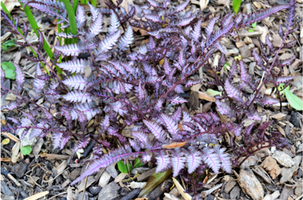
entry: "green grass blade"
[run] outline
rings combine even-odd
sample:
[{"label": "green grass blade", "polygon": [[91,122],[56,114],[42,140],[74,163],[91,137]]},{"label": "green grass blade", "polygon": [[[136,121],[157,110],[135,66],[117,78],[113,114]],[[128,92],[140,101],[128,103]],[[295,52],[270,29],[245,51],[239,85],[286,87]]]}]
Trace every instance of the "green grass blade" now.
[{"label": "green grass blade", "polygon": [[[70,27],[70,30],[73,35],[76,35],[77,33],[77,28],[76,19],[73,7],[72,6],[68,0],[62,0],[63,4],[64,2],[65,8],[66,10],[68,15]],[[77,38],[72,38],[72,43],[77,43]]]},{"label": "green grass blade", "polygon": [[[28,20],[30,23],[34,31],[39,38],[39,34],[37,30],[39,30],[39,28],[32,13],[30,9],[30,7],[26,6],[25,6],[24,10],[28,19]],[[44,38],[44,43],[43,47],[49,57],[53,60],[53,54],[50,47],[49,46],[46,40]],[[59,74],[62,74],[62,70],[57,66],[55,66],[57,71],[58,71]]]},{"label": "green grass blade", "polygon": [[95,7],[97,6],[97,1],[95,0],[91,0],[91,4]]},{"label": "green grass blade", "polygon": [[12,21],[12,16],[11,15],[2,1],[1,2],[1,6],[3,10],[8,16]]},{"label": "green grass blade", "polygon": [[79,1],[80,0],[74,0],[73,8],[74,10],[75,15],[76,14],[77,8]]}]

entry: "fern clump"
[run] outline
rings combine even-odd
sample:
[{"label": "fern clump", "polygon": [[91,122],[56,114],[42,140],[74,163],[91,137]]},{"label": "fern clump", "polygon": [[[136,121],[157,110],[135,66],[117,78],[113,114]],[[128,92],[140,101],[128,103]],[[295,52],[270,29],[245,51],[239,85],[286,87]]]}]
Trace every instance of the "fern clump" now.
[{"label": "fern clump", "polygon": [[[13,91],[2,86],[2,93],[12,92],[18,96],[17,101],[1,109],[8,112],[17,108],[25,100],[33,110],[32,114],[23,112],[20,121],[14,118],[9,119],[14,122],[2,127],[2,131],[25,129],[23,136],[31,129],[31,137],[42,137],[50,133],[53,138],[53,147],[62,149],[69,140],[76,139],[77,143],[72,151],[83,148],[91,142],[95,142],[94,157],[86,170],[72,184],[120,160],[138,157],[144,162],[154,161],[157,165],[156,173],[172,168],[174,177],[185,170],[190,174],[196,171],[201,172],[207,167],[217,174],[221,169],[231,174],[233,160],[235,165],[240,158],[247,157],[261,148],[277,145],[286,145],[281,136],[274,132],[265,136],[264,131],[271,123],[264,123],[255,108],[256,103],[267,106],[280,101],[259,93],[263,83],[273,82],[277,88],[280,83],[289,83],[294,77],[281,77],[281,73],[275,74],[272,70],[274,66],[280,67],[291,63],[294,59],[278,62],[276,58],[280,49],[292,45],[284,42],[287,35],[293,31],[294,1],[289,4],[277,6],[248,15],[244,14],[228,14],[221,19],[217,17],[211,18],[198,12],[185,11],[189,0],[177,6],[172,6],[169,1],[160,2],[152,0],[147,0],[145,5],[129,5],[129,12],[118,6],[107,2],[108,8],[96,8],[90,5],[87,11],[80,4],[76,11],[77,34],[58,33],[60,38],[78,38],[78,44],[56,45],[53,63],[63,69],[62,81],[53,70],[49,76],[42,73],[38,63],[34,82],[35,96],[21,95],[24,76],[21,69],[15,64],[17,88]],[[268,39],[261,50],[254,49],[253,55],[257,63],[266,73],[261,85],[248,73],[244,61],[234,62],[228,76],[218,75],[225,62],[225,49],[220,42],[221,38],[235,34],[239,29],[282,10],[289,10],[289,18],[285,21],[286,33],[282,32],[283,43],[279,49],[274,48]],[[216,96],[216,106],[207,113],[198,113],[193,115],[183,110],[181,105],[188,101],[183,95],[185,88],[199,83],[202,81],[191,79],[192,75],[201,67],[211,72],[213,80],[208,83],[210,87],[222,87],[222,96]],[[69,26],[64,5],[53,1],[33,1],[23,2],[23,3],[57,18],[64,28]],[[138,38],[132,27],[145,30],[147,42],[138,47],[133,45]],[[218,67],[212,67],[209,62],[213,52],[221,51],[221,59]],[[233,141],[240,134],[245,138],[244,146],[236,146]],[[244,130],[242,122],[246,119],[251,119],[256,122]],[[121,134],[126,127],[133,127],[131,137]],[[11,26],[13,33],[17,28],[2,11],[3,16]],[[232,82],[233,75],[241,76],[241,82],[237,85]],[[165,105],[173,106],[175,110],[172,114],[165,111]],[[113,138],[123,145],[116,146],[105,139]],[[103,19],[110,17],[110,27],[104,27]],[[55,105],[58,112],[51,114],[49,105]],[[45,97],[45,102],[41,104],[36,102],[41,96]],[[65,58],[63,62],[59,63],[60,54]],[[206,28],[201,27],[202,22],[208,22]],[[91,16],[91,23],[86,19],[89,12]],[[103,147],[109,150],[107,154],[102,153]],[[91,120],[98,122],[87,127]],[[88,52],[89,56],[85,58],[81,55]],[[219,26],[220,30],[214,31],[215,25]],[[248,93],[247,88],[256,92]],[[32,47],[37,51],[41,50],[37,47]],[[37,62],[43,60],[42,56]],[[227,148],[235,150],[230,152]],[[268,62],[273,58],[273,62]]]}]

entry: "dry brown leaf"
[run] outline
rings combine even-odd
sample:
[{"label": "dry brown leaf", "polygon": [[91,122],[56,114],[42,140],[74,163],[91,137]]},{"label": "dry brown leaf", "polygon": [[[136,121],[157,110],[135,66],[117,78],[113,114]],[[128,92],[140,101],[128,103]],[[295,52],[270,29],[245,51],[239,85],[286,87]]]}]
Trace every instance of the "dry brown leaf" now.
[{"label": "dry brown leaf", "polygon": [[200,8],[202,12],[207,6],[209,2],[209,0],[200,0]]},{"label": "dry brown leaf", "polygon": [[71,187],[69,186],[67,190],[67,200],[73,200],[73,195]]},{"label": "dry brown leaf", "polygon": [[64,155],[54,154],[41,153],[40,156],[46,158],[46,160],[56,160],[54,159],[61,160],[66,160],[70,157],[68,155]]},{"label": "dry brown leaf", "polygon": [[[19,4],[18,0],[2,0],[2,1],[9,12],[9,13],[13,10],[15,6],[20,6],[20,2]],[[2,11],[2,8],[1,9]]]},{"label": "dry brown leaf", "polygon": [[215,102],[217,100],[215,98],[209,95],[205,92],[198,91],[199,95],[199,98],[202,99],[212,102]]},{"label": "dry brown leaf", "polygon": [[12,150],[12,154],[11,159],[12,163],[16,163],[18,159],[19,155],[19,151],[21,146],[21,144],[22,143],[18,142],[13,146]]},{"label": "dry brown leaf", "polygon": [[172,178],[174,183],[176,186],[176,187],[182,196],[185,200],[191,200],[192,198],[190,195],[184,192],[184,189],[178,181],[174,178]]},{"label": "dry brown leaf", "polygon": [[11,162],[11,158],[2,158],[1,156],[0,161],[3,162]]},{"label": "dry brown leaf", "polygon": [[269,172],[269,173],[273,180],[274,179],[280,174],[282,170],[277,163],[276,160],[271,157],[267,157],[262,163],[261,166],[266,169],[265,170]]},{"label": "dry brown leaf", "polygon": [[134,27],[132,27],[134,31],[135,32],[139,31],[141,34],[142,35],[148,35],[146,30],[140,28]]},{"label": "dry brown leaf", "polygon": [[19,142],[19,139],[13,135],[9,133],[5,132],[2,132],[1,134],[7,137],[16,142]]},{"label": "dry brown leaf", "polygon": [[49,194],[49,191],[44,191],[46,192],[41,192],[36,194],[24,199],[25,200],[36,200]]}]

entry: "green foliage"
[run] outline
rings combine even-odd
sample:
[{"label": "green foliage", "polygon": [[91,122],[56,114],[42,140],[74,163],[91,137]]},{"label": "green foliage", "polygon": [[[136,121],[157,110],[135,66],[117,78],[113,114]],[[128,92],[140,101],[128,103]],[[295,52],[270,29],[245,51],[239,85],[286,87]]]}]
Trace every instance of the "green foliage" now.
[{"label": "green foliage", "polygon": [[257,22],[256,20],[253,24],[252,22],[252,28],[255,28],[257,24]]},{"label": "green foliage", "polygon": [[[63,4],[64,3],[68,16],[70,27],[70,32],[74,35],[78,34],[77,33],[77,26],[76,22],[75,11],[71,4],[68,0],[62,0]],[[72,43],[77,43],[77,39],[75,38],[71,39]]]},{"label": "green foliage", "polygon": [[154,173],[149,179],[147,183],[144,188],[143,188],[138,196],[139,198],[145,196],[143,195],[147,195],[149,193],[160,184],[169,177],[172,172],[172,169],[170,169],[166,171],[161,173]]},{"label": "green foliage", "polygon": [[289,89],[289,85],[288,87],[284,89],[284,85],[286,84],[282,83],[278,86],[278,89],[281,95],[285,95],[285,96],[287,100],[291,106],[293,108],[299,111],[302,111],[303,109],[303,103],[302,99],[301,99],[290,91]]},{"label": "green foliage", "polygon": [[123,160],[119,160],[121,161],[118,161],[117,165],[120,172],[124,173],[128,173],[132,170],[132,166],[128,163],[125,164]]},{"label": "green foliage", "polygon": [[32,151],[32,147],[29,145],[25,146],[22,146],[21,148],[21,152],[24,156],[29,155]]},{"label": "green foliage", "polygon": [[15,41],[16,40],[13,39],[9,40],[3,43],[1,46],[4,51],[8,50],[10,47],[16,46]]},{"label": "green foliage", "polygon": [[217,95],[221,96],[222,94],[222,92],[216,91],[211,89],[207,89],[206,93],[211,96],[213,97]]},{"label": "green foliage", "polygon": [[2,62],[1,64],[3,71],[4,69],[5,74],[5,78],[6,78],[10,79],[15,80],[16,73],[15,72],[15,67],[12,62]]},{"label": "green foliage", "polygon": [[299,111],[302,111],[303,109],[303,103],[302,99],[301,99],[290,91],[289,89],[289,85],[284,91],[284,93],[288,101],[293,108]]},{"label": "green foliage", "polygon": [[12,17],[6,7],[2,1],[1,2],[1,7],[6,14],[8,15],[11,20],[12,20]]},{"label": "green foliage", "polygon": [[242,0],[233,0],[233,9],[236,14],[238,13]]},{"label": "green foliage", "polygon": [[118,161],[117,165],[120,172],[124,173],[128,173],[134,168],[136,168],[144,165],[145,164],[141,162],[139,158],[136,158],[134,164],[134,166],[131,166],[129,163],[125,164],[123,160]]},{"label": "green foliage", "polygon": [[139,158],[135,158],[134,168],[136,168],[144,165],[145,164],[141,162]]}]

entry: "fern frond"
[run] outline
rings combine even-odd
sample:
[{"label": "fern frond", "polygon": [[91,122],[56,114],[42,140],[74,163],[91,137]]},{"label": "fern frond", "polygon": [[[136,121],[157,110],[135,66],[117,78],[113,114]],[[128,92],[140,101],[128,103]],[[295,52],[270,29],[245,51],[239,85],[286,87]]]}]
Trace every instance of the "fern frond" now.
[{"label": "fern frond", "polygon": [[81,103],[90,102],[94,99],[93,98],[89,93],[86,93],[78,91],[74,90],[76,91],[72,91],[67,94],[63,96],[64,99],[71,102],[79,102]]},{"label": "fern frond", "polygon": [[83,75],[84,71],[85,66],[86,66],[90,64],[87,60],[80,59],[76,59],[78,60],[73,60],[65,62],[59,63],[57,64],[60,68],[68,71],[72,73],[82,73]]},{"label": "fern frond", "polygon": [[94,173],[99,171],[102,168],[104,168],[114,163],[119,161],[119,160],[132,158],[133,157],[138,157],[140,153],[136,152],[132,152],[132,150],[130,146],[128,145],[124,145],[126,146],[120,147],[120,148],[110,152],[109,153],[104,155],[100,158],[93,161],[81,175],[70,184],[73,185],[88,176]]},{"label": "fern frond", "polygon": [[72,88],[82,90],[85,88],[88,83],[81,75],[77,75],[73,76],[64,80],[63,83],[68,86],[70,87],[74,87]]},{"label": "fern frond", "polygon": [[121,51],[122,51],[128,48],[132,43],[134,39],[133,34],[133,30],[131,26],[129,25],[127,28],[126,32],[124,34],[119,41],[118,46]]}]

